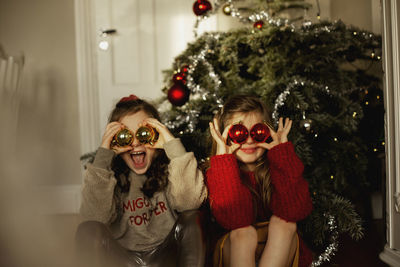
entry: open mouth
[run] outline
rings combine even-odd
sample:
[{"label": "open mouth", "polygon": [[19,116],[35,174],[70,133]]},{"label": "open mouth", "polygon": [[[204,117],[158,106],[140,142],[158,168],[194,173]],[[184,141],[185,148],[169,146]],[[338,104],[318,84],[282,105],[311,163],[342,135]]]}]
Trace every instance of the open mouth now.
[{"label": "open mouth", "polygon": [[131,157],[135,167],[138,168],[144,167],[145,165],[145,160],[146,152],[144,151],[135,151],[130,153],[131,155]]}]

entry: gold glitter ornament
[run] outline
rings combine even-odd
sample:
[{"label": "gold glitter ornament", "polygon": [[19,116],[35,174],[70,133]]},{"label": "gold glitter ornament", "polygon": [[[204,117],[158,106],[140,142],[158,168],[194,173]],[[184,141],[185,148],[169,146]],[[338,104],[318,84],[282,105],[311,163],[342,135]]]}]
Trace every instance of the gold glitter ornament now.
[{"label": "gold glitter ornament", "polygon": [[225,4],[222,9],[223,13],[228,16],[231,16],[232,10],[231,6],[228,2],[228,4]]},{"label": "gold glitter ornament", "polygon": [[146,126],[143,126],[139,128],[136,133],[136,137],[140,143],[145,144],[149,143],[147,144],[153,145],[157,142],[159,135],[159,134],[154,128]]},{"label": "gold glitter ornament", "polygon": [[134,138],[133,134],[126,128],[121,130],[114,136],[113,142],[112,140],[112,145],[117,145],[123,147],[123,146],[127,146],[132,144]]}]

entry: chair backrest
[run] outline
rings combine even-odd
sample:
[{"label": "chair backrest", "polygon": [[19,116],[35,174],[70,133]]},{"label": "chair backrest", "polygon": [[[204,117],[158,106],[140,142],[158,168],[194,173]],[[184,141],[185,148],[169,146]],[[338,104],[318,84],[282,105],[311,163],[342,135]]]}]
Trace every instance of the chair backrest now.
[{"label": "chair backrest", "polygon": [[8,92],[12,94],[16,92],[20,85],[22,77],[22,71],[24,64],[24,55],[14,56],[10,56],[6,54],[2,46],[0,44],[0,93]]},{"label": "chair backrest", "polygon": [[15,151],[18,140],[17,139],[20,104],[21,93],[18,89],[20,85],[22,77],[22,71],[24,64],[24,55],[16,56],[10,56],[6,54],[2,46],[0,44],[0,123],[5,127],[0,127],[0,147],[3,148],[8,147],[7,152],[0,151],[0,160],[7,156],[7,154],[3,155],[3,153],[10,153]]}]

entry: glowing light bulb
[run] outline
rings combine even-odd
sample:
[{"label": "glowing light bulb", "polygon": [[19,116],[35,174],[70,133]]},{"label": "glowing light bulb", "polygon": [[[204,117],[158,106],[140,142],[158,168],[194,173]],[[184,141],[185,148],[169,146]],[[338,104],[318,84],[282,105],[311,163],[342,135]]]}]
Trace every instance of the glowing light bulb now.
[{"label": "glowing light bulb", "polygon": [[109,46],[109,45],[108,41],[102,41],[99,43],[99,47],[100,49],[105,51],[108,50]]}]

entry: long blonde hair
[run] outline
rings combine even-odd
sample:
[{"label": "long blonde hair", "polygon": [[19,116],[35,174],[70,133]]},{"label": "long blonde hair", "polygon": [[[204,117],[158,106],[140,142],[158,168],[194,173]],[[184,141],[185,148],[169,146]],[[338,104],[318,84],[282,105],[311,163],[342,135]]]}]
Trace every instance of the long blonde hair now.
[{"label": "long blonde hair", "polygon": [[[272,127],[271,113],[265,103],[261,101],[258,97],[246,95],[237,95],[228,99],[224,104],[224,105],[216,115],[219,123],[219,128],[222,132],[228,124],[226,123],[237,113],[246,113],[259,112],[266,124]],[[256,167],[254,172],[256,181],[259,186],[259,192],[243,180],[241,182],[248,187],[255,197],[260,199],[264,206],[268,204],[270,199],[272,188],[271,190],[271,185],[268,161],[265,152],[264,155],[259,158],[256,163]],[[213,139],[211,155],[216,155],[216,143]]]}]

